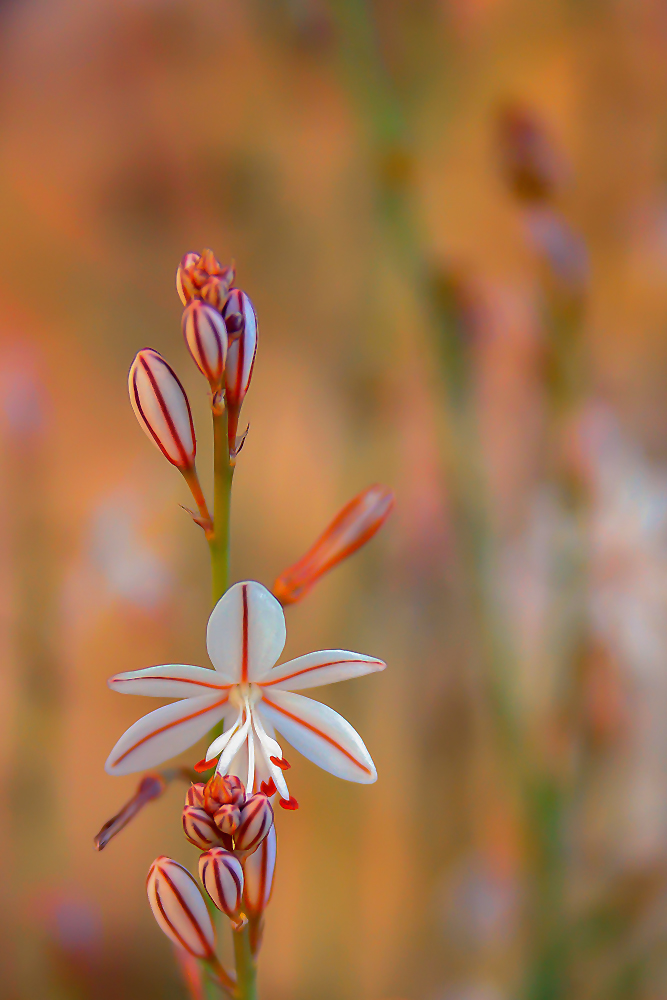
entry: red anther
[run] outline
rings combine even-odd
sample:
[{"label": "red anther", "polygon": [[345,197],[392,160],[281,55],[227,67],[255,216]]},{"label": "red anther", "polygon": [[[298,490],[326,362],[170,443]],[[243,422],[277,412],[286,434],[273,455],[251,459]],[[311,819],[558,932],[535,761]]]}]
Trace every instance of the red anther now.
[{"label": "red anther", "polygon": [[282,797],[279,801],[280,806],[284,809],[289,810],[295,810],[299,808],[299,803],[293,796],[288,799],[283,799]]},{"label": "red anther", "polygon": [[260,791],[268,797],[270,797],[277,793],[277,789],[272,777],[268,782],[262,781],[260,787]]},{"label": "red anther", "polygon": [[291,764],[284,758],[280,758],[273,756],[268,759],[275,765],[284,771],[291,768]]},{"label": "red anther", "polygon": [[194,765],[194,769],[197,773],[201,773],[209,770],[213,768],[216,763],[216,759],[208,761],[204,758],[198,762]]}]

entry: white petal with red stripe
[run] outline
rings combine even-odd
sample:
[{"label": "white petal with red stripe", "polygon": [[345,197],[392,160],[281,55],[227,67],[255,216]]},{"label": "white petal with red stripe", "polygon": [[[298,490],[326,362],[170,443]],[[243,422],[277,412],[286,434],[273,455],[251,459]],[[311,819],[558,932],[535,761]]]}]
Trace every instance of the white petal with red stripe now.
[{"label": "white petal with red stripe", "polygon": [[156,921],[165,934],[175,943],[196,957],[208,959],[214,954],[215,941],[213,925],[203,896],[195,880],[185,868],[164,855],[154,861],[149,871],[147,882],[147,896]]},{"label": "white petal with red stripe", "polygon": [[216,605],[209,619],[207,633],[207,645],[209,656],[217,671],[228,681],[235,683],[252,680],[270,669],[282,653],[286,639],[285,617],[281,606],[265,587],[254,580],[233,585]]},{"label": "white petal with red stripe", "polygon": [[275,686],[287,691],[301,690],[338,682],[385,669],[386,665],[383,661],[358,653],[341,650],[325,650],[306,654],[275,667],[256,679],[258,684],[269,690]]},{"label": "white petal with red stripe", "polygon": [[169,698],[190,698],[227,690],[230,686],[225,684],[216,671],[198,666],[179,664],[168,664],[120,673],[108,679],[108,686],[119,693]]},{"label": "white petal with red stripe", "polygon": [[129,392],[131,404],[140,423],[147,435],[171,463],[181,468],[189,468],[194,462],[196,447],[194,428],[190,408],[185,392],[177,376],[162,356],[151,348],[138,352],[129,372]]},{"label": "white petal with red stripe", "polygon": [[108,757],[105,766],[107,773],[117,775],[127,774],[155,766],[191,747],[225,716],[228,706],[226,691],[215,694],[186,699],[164,706],[146,715],[129,728],[118,741]]},{"label": "white petal with red stripe", "polygon": [[263,700],[254,707],[255,712],[260,712],[262,719],[267,718],[297,751],[325,770],[347,780],[363,783],[373,783],[377,777],[375,766],[359,734],[345,719],[328,706],[297,694],[270,688],[263,693]]}]

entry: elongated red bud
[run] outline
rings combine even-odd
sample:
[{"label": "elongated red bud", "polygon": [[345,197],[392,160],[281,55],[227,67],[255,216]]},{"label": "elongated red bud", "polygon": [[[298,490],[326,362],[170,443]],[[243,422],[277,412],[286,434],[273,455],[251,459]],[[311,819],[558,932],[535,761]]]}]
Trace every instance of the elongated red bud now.
[{"label": "elongated red bud", "polygon": [[266,836],[274,823],[274,816],[271,804],[267,796],[260,792],[248,797],[240,810],[240,823],[234,834],[234,843],[235,849],[245,851],[254,851]]},{"label": "elongated red bud", "polygon": [[183,810],[182,817],[183,830],[187,839],[195,846],[204,852],[213,846],[220,846],[224,843],[221,832],[211,816],[202,808],[192,805],[186,805]]},{"label": "elongated red bud", "polygon": [[273,584],[273,595],[284,605],[295,603],[302,599],[323,575],[355,552],[374,536],[388,518],[394,506],[394,493],[387,487],[377,484],[364,490],[344,506],[306,554],[296,563],[284,571]]},{"label": "elongated red bud", "polygon": [[185,805],[195,806],[200,808],[204,808],[204,792],[205,784],[201,782],[191,784],[186,793]]},{"label": "elongated red bud", "polygon": [[205,901],[193,877],[185,868],[168,857],[160,856],[152,864],[147,877],[147,894],[154,917],[162,930],[172,941],[196,957],[210,961],[214,959],[214,930]]},{"label": "elongated red bud", "polygon": [[214,820],[216,827],[223,833],[229,835],[233,834],[239,826],[241,819],[239,807],[229,803],[220,807],[215,813]]},{"label": "elongated red bud", "polygon": [[200,856],[199,868],[200,878],[206,890],[218,909],[225,913],[231,918],[236,918],[240,912],[244,881],[243,869],[240,862],[232,853],[216,846]]},{"label": "elongated red bud", "polygon": [[222,386],[227,352],[227,332],[224,320],[219,312],[211,305],[199,299],[193,299],[185,308],[182,318],[182,330],[189,350],[198,368],[207,379],[214,393]]},{"label": "elongated red bud", "polygon": [[129,371],[129,391],[131,403],[138,420],[146,433],[170,462],[182,470],[193,468],[196,452],[196,445],[193,421],[187,396],[177,376],[162,356],[152,349],[144,349],[137,354]]},{"label": "elongated red bud", "polygon": [[243,908],[248,916],[257,918],[261,916],[269,902],[272,892],[276,858],[276,848],[277,844],[275,827],[273,824],[268,833],[255,852],[246,858],[243,863],[244,875]]},{"label": "elongated red bud", "polygon": [[236,455],[236,440],[240,410],[251,380],[257,348],[258,333],[256,315],[249,297],[238,289],[232,289],[228,301],[233,303],[230,312],[226,304],[223,314],[226,320],[229,340],[225,373],[225,398],[228,414],[229,449],[232,456]]}]

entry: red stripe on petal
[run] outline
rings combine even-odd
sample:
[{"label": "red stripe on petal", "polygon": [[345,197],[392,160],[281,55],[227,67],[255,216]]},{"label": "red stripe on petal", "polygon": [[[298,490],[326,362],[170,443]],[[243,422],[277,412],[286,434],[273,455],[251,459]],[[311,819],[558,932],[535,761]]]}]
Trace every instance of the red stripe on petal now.
[{"label": "red stripe on petal", "polygon": [[[348,751],[335,740],[331,737],[303,719],[272,702],[265,695],[263,701],[273,709],[305,728],[314,733],[335,748],[345,756],[364,772],[370,775],[372,774],[371,770],[359,761]],[[281,799],[281,805],[284,800]]]},{"label": "red stripe on petal", "polygon": [[211,711],[219,707],[228,701],[228,695],[219,701],[188,716],[183,717],[163,726],[142,738],[113,762],[113,766],[116,766],[139,747],[154,737],[179,725]]}]

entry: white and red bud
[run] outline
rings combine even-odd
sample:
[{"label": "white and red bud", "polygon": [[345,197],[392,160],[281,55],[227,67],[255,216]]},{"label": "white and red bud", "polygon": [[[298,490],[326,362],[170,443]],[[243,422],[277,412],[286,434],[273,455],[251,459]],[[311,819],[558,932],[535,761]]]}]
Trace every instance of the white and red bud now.
[{"label": "white and red bud", "polygon": [[245,787],[238,777],[234,775],[221,775],[216,772],[204,787],[204,808],[213,816],[222,805],[231,804],[240,807],[245,800]]},{"label": "white and red bud", "polygon": [[215,847],[200,856],[199,869],[201,881],[217,908],[232,918],[236,917],[240,912],[244,881],[243,869],[238,859],[230,852],[218,847]]},{"label": "white and red bud", "polygon": [[248,916],[257,918],[261,916],[271,897],[275,867],[277,842],[275,826],[273,824],[268,833],[255,852],[246,858],[243,863],[244,875],[243,906],[244,910]]},{"label": "white and red bud", "polygon": [[184,255],[177,270],[176,279],[177,291],[184,306],[194,298],[202,298],[221,310],[228,291],[233,282],[235,275],[233,266],[223,267],[210,249],[205,249],[201,254],[190,252]]},{"label": "white and red bud", "polygon": [[185,308],[182,318],[182,330],[189,350],[198,368],[207,379],[214,393],[222,386],[227,352],[227,332],[224,320],[219,312],[211,305],[199,299],[193,299]]},{"label": "white and red bud", "polygon": [[186,805],[183,810],[182,815],[183,830],[187,839],[195,846],[204,852],[213,846],[220,846],[223,842],[221,831],[212,818],[204,809],[193,805]]},{"label": "white and red bud", "polygon": [[139,421],[146,433],[170,462],[182,470],[193,468],[196,451],[196,444],[193,421],[188,400],[182,385],[174,372],[162,356],[156,350],[146,349],[139,352],[135,358],[129,372],[129,393],[132,406]]},{"label": "white and red bud", "polygon": [[228,414],[228,429],[230,453],[233,457],[236,453],[236,437],[240,410],[251,380],[257,347],[258,332],[255,312],[251,302],[247,295],[237,289],[232,289],[223,313],[227,325],[228,337],[228,348],[225,372],[225,398]]},{"label": "white and red bud", "polygon": [[239,826],[241,821],[241,815],[239,807],[233,804],[229,803],[221,806],[216,812],[214,816],[214,821],[217,828],[223,833],[229,835],[233,834]]},{"label": "white and red bud", "polygon": [[200,808],[204,808],[204,793],[205,783],[201,782],[191,784],[186,793],[185,806],[195,806]]},{"label": "white and red bud", "polygon": [[240,823],[234,834],[234,843],[235,849],[243,851],[254,851],[267,835],[274,822],[274,816],[271,804],[267,796],[260,792],[249,796],[240,810]]},{"label": "white and red bud", "polygon": [[193,877],[185,868],[168,857],[160,856],[152,864],[147,877],[147,894],[154,917],[162,930],[173,942],[197,958],[213,961],[215,942],[213,925],[203,896]]}]

